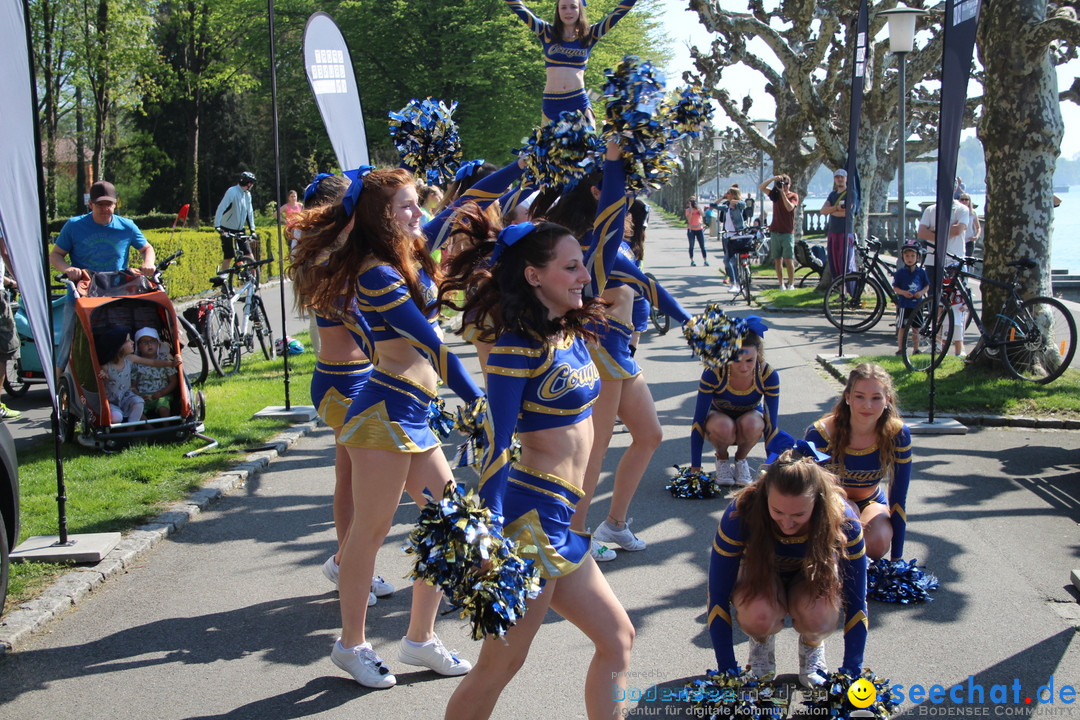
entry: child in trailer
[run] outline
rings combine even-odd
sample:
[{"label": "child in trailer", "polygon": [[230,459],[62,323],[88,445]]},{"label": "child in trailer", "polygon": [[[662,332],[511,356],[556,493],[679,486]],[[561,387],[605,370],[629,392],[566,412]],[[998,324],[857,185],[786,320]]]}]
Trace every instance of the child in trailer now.
[{"label": "child in trailer", "polygon": [[158,367],[179,367],[180,359],[172,355],[165,359],[147,359],[134,354],[135,347],[130,333],[125,328],[111,327],[95,334],[94,338],[98,363],[101,368],[98,375],[104,382],[106,398],[110,408],[111,424],[137,421],[143,419],[144,400],[132,388],[132,369],[135,364]]},{"label": "child in trailer", "polygon": [[[919,265],[921,254],[921,247],[917,242],[907,241],[902,250],[901,257],[903,264],[894,274],[893,289],[897,296],[897,306],[896,321],[898,350],[896,355],[901,355],[907,340],[907,320],[921,299],[928,295],[930,283],[925,269]],[[912,331],[911,342],[915,352],[919,352],[920,339],[917,326]]]},{"label": "child in trailer", "polygon": [[[172,412],[171,399],[179,384],[179,376],[176,367],[170,365],[161,367],[137,364],[132,367],[132,388],[144,401],[143,413],[147,417],[154,415],[161,418],[168,417]],[[135,332],[135,344],[138,357],[146,359],[171,360],[168,350],[161,342],[159,334],[154,328],[144,327]]]},{"label": "child in trailer", "polygon": [[[691,472],[700,472],[703,441],[708,440],[715,448],[717,484],[723,486],[746,486],[752,482],[752,475],[747,458],[752,448],[764,438],[766,446],[777,431],[780,382],[778,372],[765,362],[762,336],[768,328],[760,318],[750,315],[746,320],[748,328],[742,339],[742,348],[738,355],[721,368],[706,368],[701,376],[690,439],[691,447]],[[730,461],[730,449],[735,446],[734,465]]]},{"label": "child in trailer", "polygon": [[554,23],[549,23],[539,18],[520,0],[505,0],[511,9],[541,41],[546,71],[542,108],[542,122],[547,123],[557,120],[562,112],[581,111],[594,126],[595,120],[585,88],[584,73],[592,47],[632,8],[637,0],[622,0],[616,8],[599,23],[588,24],[584,0],[557,0]]},{"label": "child in trailer", "polygon": [[[851,371],[842,395],[831,412],[817,421],[806,431],[805,438],[832,457],[825,467],[837,475],[848,500],[862,523],[868,557],[877,560],[891,550],[890,560],[903,558],[906,523],[906,500],[911,474],[912,447],[910,430],[900,418],[896,395],[890,375],[878,365],[863,362]],[[888,477],[888,494],[879,485]]]},{"label": "child in trailer", "polygon": [[856,675],[861,671],[868,626],[865,595],[867,562],[860,523],[846,502],[834,476],[818,464],[818,456],[809,444],[803,443],[780,454],[754,483],[738,492],[722,516],[713,544],[709,574],[708,626],[719,671],[739,673],[733,643],[733,620],[737,620],[742,631],[749,637],[749,664],[753,675],[760,677],[776,671],[775,639],[789,615],[798,636],[799,680],[806,688],[822,684],[828,675],[823,641],[842,624],[845,650],[841,667]]}]

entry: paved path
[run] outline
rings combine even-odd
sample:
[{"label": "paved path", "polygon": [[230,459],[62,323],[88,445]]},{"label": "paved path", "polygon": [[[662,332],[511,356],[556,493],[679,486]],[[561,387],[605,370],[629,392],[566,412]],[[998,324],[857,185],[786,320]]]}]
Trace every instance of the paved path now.
[{"label": "paved path", "polygon": [[[329,662],[328,651],[340,627],[336,595],[318,568],[334,547],[330,511],[332,435],[323,428],[306,437],[243,488],[219,502],[13,654],[0,659],[0,716],[14,720],[49,718],[438,718],[457,680],[409,670],[394,660],[393,646],[406,627],[409,590],[400,579],[408,569],[400,547],[415,516],[415,508],[403,503],[376,567],[402,589],[370,612],[369,633],[397,674],[399,685],[390,691],[368,691],[348,680]],[[943,581],[934,602],[913,608],[872,603],[867,664],[903,686],[967,683],[984,687],[987,716],[1028,712],[1024,699],[1053,679],[1055,691],[1080,684],[1080,653],[1075,639],[1080,617],[1068,578],[1078,552],[1080,432],[977,428],[965,436],[917,437],[909,512],[908,555],[926,563]],[[663,488],[671,465],[688,461],[687,435],[699,369],[675,330],[665,336],[645,335],[639,355],[651,384],[665,436],[631,507],[637,533],[650,545],[643,553],[624,553],[602,568],[638,628],[631,685],[673,689],[715,664],[704,622],[709,546],[726,501],[674,500]],[[590,652],[586,639],[568,623],[549,613],[524,669],[503,694],[494,718],[583,718],[582,683]],[[768,314],[767,357],[782,375],[781,426],[796,434],[831,406],[840,388],[813,360],[835,350],[833,330],[816,315]],[[694,312],[708,300],[726,298],[715,267],[687,266],[685,232],[655,222],[649,233],[647,265]],[[615,434],[593,513],[593,525],[601,521],[610,500],[611,473],[629,436]],[[478,650],[461,621],[447,616],[437,628],[445,642],[473,660]],[[796,671],[795,634],[788,628],[778,638],[778,658],[781,672]],[[633,714],[690,717],[685,709],[657,701],[642,703]],[[903,718],[963,710],[953,703],[914,705],[908,701]],[[849,351],[892,344],[889,331],[850,338]],[[995,684],[1010,686],[1008,706],[991,705],[990,689]],[[833,667],[841,660],[841,641],[833,639],[826,654]],[[737,632],[737,657],[746,660],[745,638]],[[1020,681],[1019,705],[1012,702],[1013,679]],[[475,353],[463,347],[460,352],[475,369]],[[1057,699],[1052,709],[1080,715]]]}]

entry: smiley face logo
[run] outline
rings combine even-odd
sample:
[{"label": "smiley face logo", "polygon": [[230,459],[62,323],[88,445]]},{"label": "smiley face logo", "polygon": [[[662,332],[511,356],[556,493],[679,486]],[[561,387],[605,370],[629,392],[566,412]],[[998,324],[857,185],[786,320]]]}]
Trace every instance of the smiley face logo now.
[{"label": "smiley face logo", "polygon": [[855,708],[866,708],[873,704],[877,699],[877,693],[873,684],[864,678],[858,678],[849,688],[847,692],[848,699]]}]

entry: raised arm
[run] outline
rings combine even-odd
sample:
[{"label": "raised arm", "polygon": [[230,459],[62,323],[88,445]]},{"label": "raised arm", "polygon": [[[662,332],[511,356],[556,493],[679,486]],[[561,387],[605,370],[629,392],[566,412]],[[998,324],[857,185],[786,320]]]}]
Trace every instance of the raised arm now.
[{"label": "raised arm", "polygon": [[712,547],[709,572],[709,587],[707,607],[707,624],[719,671],[738,670],[733,645],[730,599],[737,579],[744,546],[742,540],[741,523],[735,515],[735,503],[731,502],[725,511],[718,526]]},{"label": "raised arm", "polygon": [[541,36],[550,25],[545,21],[536,16],[521,0],[505,0],[507,5],[526,25],[531,33]]},{"label": "raised arm", "polygon": [[627,208],[625,169],[619,146],[613,141],[609,141],[606,151],[601,191],[594,225],[587,238],[587,248],[585,254],[585,263],[590,272],[592,296],[600,296],[607,286],[608,278],[614,267],[623,238]]},{"label": "raised arm", "polygon": [[890,521],[893,533],[890,559],[895,560],[902,558],[906,531],[906,499],[912,471],[912,446],[910,432],[906,424],[894,439],[894,452],[893,477],[889,487],[888,499],[890,510]]},{"label": "raised arm", "polygon": [[423,225],[422,230],[426,238],[429,251],[434,252],[444,245],[453,228],[454,218],[458,208],[468,202],[475,202],[481,209],[485,209],[493,202],[499,199],[500,195],[524,173],[524,164],[522,160],[517,160],[482,179],[431,220]]},{"label": "raised arm", "polygon": [[690,315],[673,296],[654,280],[646,275],[636,264],[626,244],[623,242],[610,274],[611,278],[616,279],[630,286],[650,303],[682,324],[688,320]]},{"label": "raised arm", "polygon": [[590,35],[595,42],[601,38],[615,26],[621,18],[625,16],[635,4],[636,0],[622,0],[616,8],[600,22],[592,24],[590,28]]}]

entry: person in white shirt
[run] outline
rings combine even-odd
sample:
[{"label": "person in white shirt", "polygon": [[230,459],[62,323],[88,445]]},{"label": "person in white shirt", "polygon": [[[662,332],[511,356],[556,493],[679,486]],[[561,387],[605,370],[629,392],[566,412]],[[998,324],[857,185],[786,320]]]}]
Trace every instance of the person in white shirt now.
[{"label": "person in white shirt", "polygon": [[[965,248],[964,244],[968,229],[971,214],[969,208],[957,200],[953,200],[952,205],[948,233],[945,238],[939,238],[936,228],[937,208],[936,203],[931,205],[926,208],[920,220],[917,235],[919,239],[932,243],[928,248],[924,264],[926,268],[934,267],[936,263],[935,249],[937,245],[944,243],[945,251],[961,257],[965,256]],[[946,267],[952,263],[945,261],[942,267]]]}]

